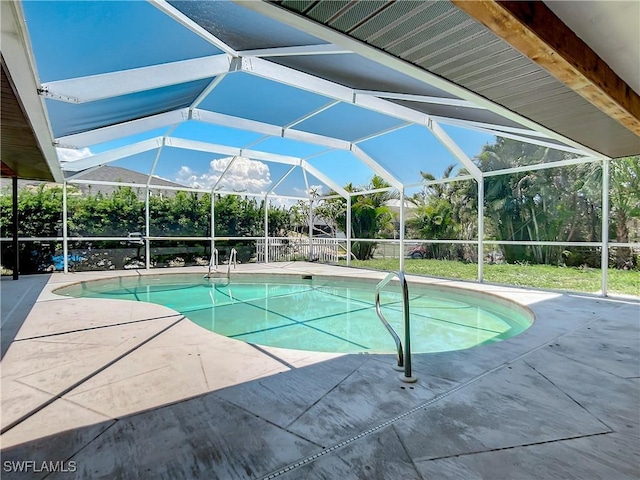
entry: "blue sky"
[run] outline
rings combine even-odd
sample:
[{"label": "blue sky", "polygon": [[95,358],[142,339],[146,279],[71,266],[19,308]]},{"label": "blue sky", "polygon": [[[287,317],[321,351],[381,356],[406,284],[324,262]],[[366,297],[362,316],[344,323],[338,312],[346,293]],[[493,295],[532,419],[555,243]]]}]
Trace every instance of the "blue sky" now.
[{"label": "blue sky", "polygon": [[[44,2],[28,1],[23,3],[40,81],[46,82],[219,54],[220,50],[172,20],[148,2]],[[332,102],[330,98],[242,72],[236,72],[226,76],[214,90],[197,107],[201,109],[279,126],[285,126]],[[76,104],[47,99],[46,104],[55,135],[63,136],[93,127],[122,122],[174,108],[187,108],[214,78],[135,93],[112,99]],[[357,186],[367,183],[374,172],[349,152],[329,149],[325,146],[286,139],[190,120],[171,131],[171,136],[309,159],[309,163],[340,185],[350,182]],[[459,163],[424,126],[410,125],[358,144],[365,153],[405,184],[419,182],[421,170],[439,177],[447,166]],[[402,120],[344,103],[339,103],[293,126],[297,130],[354,142],[378,132],[403,126]],[[217,181],[229,162],[224,156],[173,148],[164,148],[154,172],[156,176],[187,185],[209,188]],[[286,165],[243,159],[235,162],[225,175],[224,186],[237,190],[260,191],[271,189],[290,167]],[[97,145],[75,152],[61,151],[61,158],[72,159],[167,134],[171,127],[158,129]],[[494,136],[444,125],[445,129],[470,158],[479,153],[483,144],[494,141]],[[146,173],[150,170],[156,152],[150,151],[111,164]],[[305,186],[301,173],[295,171],[274,191],[283,195],[303,195]],[[309,183],[315,185],[318,179],[308,177]]]},{"label": "blue sky", "polygon": [[[305,158],[309,156],[309,163],[341,185],[352,183],[356,186],[366,184],[374,172],[349,152],[340,150],[329,150],[325,147],[276,137],[268,137],[250,132],[191,121],[173,131],[170,136],[200,141],[205,137],[216,137],[212,142],[241,147],[262,139],[259,143],[251,145],[250,149]],[[420,181],[420,170],[440,176],[447,166],[459,162],[423,127],[411,126],[361,144],[361,148],[367,153],[378,159],[384,168],[407,184]],[[185,150],[165,147],[154,171],[154,175],[186,185],[207,188],[214,183],[227,165],[220,160],[226,156],[202,152],[190,152]],[[251,185],[261,187],[258,192],[272,185],[289,169],[288,165],[259,161],[253,161],[235,165],[225,175],[226,182],[219,184],[241,191],[242,179],[239,175],[245,175],[247,187],[252,192]],[[490,135],[453,127],[444,128],[470,158],[481,152],[482,145],[496,138]],[[91,147],[91,153],[97,153],[163,135],[169,128],[163,128]],[[112,165],[148,173],[156,154],[154,150],[131,158],[115,161]],[[275,192],[284,195],[297,195],[304,193],[304,183],[293,183],[294,178],[300,180],[299,175],[287,178]],[[420,142],[405,142],[412,137],[419,138]]]}]

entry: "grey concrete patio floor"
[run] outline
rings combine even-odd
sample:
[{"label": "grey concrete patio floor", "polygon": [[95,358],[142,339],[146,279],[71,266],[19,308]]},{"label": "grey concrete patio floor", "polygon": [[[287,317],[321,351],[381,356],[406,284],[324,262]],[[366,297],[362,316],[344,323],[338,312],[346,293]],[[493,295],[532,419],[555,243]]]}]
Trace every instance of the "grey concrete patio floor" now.
[{"label": "grey concrete patio floor", "polygon": [[[66,298],[51,292],[61,285],[104,276],[146,274],[142,271],[62,274],[2,281],[3,354],[2,367],[2,478],[315,479],[553,479],[640,479],[640,302],[636,299],[622,300],[412,277],[410,282],[445,283],[488,292],[527,305],[537,316],[532,327],[514,339],[457,352],[413,355],[416,384],[400,383],[389,355],[334,355],[255,346],[208,332],[169,308],[137,302]],[[298,262],[289,264],[240,265],[239,273],[264,272],[382,277],[381,273]],[[203,273],[201,267],[180,270]]]}]

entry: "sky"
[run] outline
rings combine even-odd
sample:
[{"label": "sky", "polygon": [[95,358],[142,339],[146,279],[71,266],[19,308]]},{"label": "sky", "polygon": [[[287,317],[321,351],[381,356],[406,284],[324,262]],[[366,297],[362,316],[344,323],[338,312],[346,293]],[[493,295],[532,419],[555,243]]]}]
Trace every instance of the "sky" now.
[{"label": "sky", "polygon": [[[155,176],[191,187],[210,189],[215,185],[229,191],[267,192],[289,171],[289,165],[275,163],[239,157],[225,173],[222,181],[218,182],[230,163],[230,157],[202,152],[192,152],[182,149],[164,147],[154,170]],[[378,161],[387,170],[406,184],[419,182],[421,170],[439,177],[448,165],[459,163],[424,127],[407,127],[390,138],[380,137],[360,145],[363,150]],[[341,186],[351,183],[355,186],[366,185],[375,173],[348,151],[332,150],[314,145],[306,145],[306,150],[317,152],[309,154],[308,162]],[[77,150],[59,149],[60,159],[73,160],[157,136],[158,131]],[[495,137],[452,127],[448,133],[471,158],[481,151],[482,145],[493,141]],[[279,138],[270,137],[250,147],[254,150],[304,157],[305,145],[284,142]],[[110,163],[112,165],[147,173],[151,170],[158,150],[154,150]],[[306,187],[302,174],[296,168],[272,193],[283,195],[305,195]],[[224,129],[224,143],[234,145],[242,144],[243,135]],[[327,193],[330,189],[310,174],[306,181],[322,193]],[[182,131],[186,136],[195,139],[199,126],[185,125]],[[420,144],[403,142],[407,137],[422,137]]]},{"label": "sky", "polygon": [[[37,73],[42,83],[219,54],[219,49],[167,17],[163,12],[146,2],[46,2],[26,1],[23,5],[36,60]],[[282,84],[244,72],[235,72],[225,76],[210,94],[199,100],[199,109],[281,126],[296,123],[293,129],[357,143],[362,150],[393,176],[405,184],[419,182],[421,170],[439,177],[449,165],[460,163],[424,126],[406,125],[402,120],[347,103],[332,104],[332,98]],[[188,186],[209,189],[215,185],[230,191],[267,192],[282,195],[302,195],[313,186],[326,194],[329,188],[312,175],[304,176],[298,167],[281,180],[290,169],[288,165],[241,157],[234,161],[220,181],[231,160],[227,155],[164,147],[155,163],[157,151],[152,150],[109,164],[147,173],[156,165],[152,175]],[[58,149],[61,161],[70,161],[163,135],[307,159],[311,165],[340,185],[366,185],[374,174],[373,170],[348,151],[192,120],[173,128],[169,126],[77,150]],[[116,98],[76,104],[47,99],[45,103],[55,136],[62,137],[89,128],[117,123],[164,111],[192,106],[204,88],[213,81],[213,77],[149,91],[133,93]],[[495,141],[495,136],[443,125],[444,129],[470,158],[479,153],[483,145]],[[365,141],[361,140],[377,133],[392,130],[385,134]],[[303,119],[307,114],[324,108],[318,115]]]}]

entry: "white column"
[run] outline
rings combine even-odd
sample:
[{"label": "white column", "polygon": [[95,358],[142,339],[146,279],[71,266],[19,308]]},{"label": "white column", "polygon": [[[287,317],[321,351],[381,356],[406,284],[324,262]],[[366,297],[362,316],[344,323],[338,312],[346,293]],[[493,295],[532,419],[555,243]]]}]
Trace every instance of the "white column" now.
[{"label": "white column", "polygon": [[478,220],[477,224],[478,236],[478,282],[483,283],[484,251],[484,178],[477,179],[478,187],[478,205],[477,209],[478,213]]},{"label": "white column", "polygon": [[309,220],[308,218],[309,224],[309,261],[313,261],[313,200],[310,196],[309,199]]},{"label": "white column", "polygon": [[62,209],[63,243],[63,272],[68,274],[68,224],[67,201],[67,183],[65,180],[63,183],[63,202]]},{"label": "white column", "polygon": [[400,189],[400,230],[399,234],[400,242],[400,256],[399,267],[401,272],[404,272],[405,268],[404,243],[405,237],[404,233],[405,215],[405,192],[404,187]]},{"label": "white column", "polygon": [[610,161],[605,159],[602,164],[602,231],[601,235],[602,239],[601,254],[601,290],[602,296],[606,297],[608,288],[608,275],[609,253],[609,217],[610,203],[609,199],[610,177]]},{"label": "white column", "polygon": [[351,218],[352,200],[352,196],[349,194],[347,197],[346,225],[347,249],[347,266],[350,266],[351,262],[352,247],[351,240]]},{"label": "white column", "polygon": [[210,225],[211,245],[211,255],[213,259],[215,245],[215,195],[212,189],[211,196],[211,221]]},{"label": "white column", "polygon": [[264,200],[264,237],[265,241],[264,246],[264,262],[265,264],[269,263],[268,246],[269,242],[268,225],[269,225],[268,218],[268,193]]},{"label": "white column", "polygon": [[150,246],[150,193],[150,189],[148,186],[146,190],[145,203],[145,267],[148,271],[150,268],[150,261],[151,257]]}]

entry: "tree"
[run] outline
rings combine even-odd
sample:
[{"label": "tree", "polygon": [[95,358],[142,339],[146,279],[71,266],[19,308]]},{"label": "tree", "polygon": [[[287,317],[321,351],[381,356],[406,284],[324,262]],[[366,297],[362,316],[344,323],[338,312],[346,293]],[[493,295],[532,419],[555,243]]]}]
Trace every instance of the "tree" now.
[{"label": "tree", "polygon": [[[617,242],[624,243],[629,242],[630,231],[629,227],[632,221],[640,219],[640,156],[616,159],[610,162],[610,197],[612,217],[612,225],[615,229]],[[618,268],[626,268],[633,267],[635,262],[632,250],[626,246],[617,249],[614,258],[614,265]]]},{"label": "tree", "polygon": [[[600,235],[599,228],[601,222],[599,177],[600,171],[598,164],[590,163],[539,170],[532,170],[503,175],[485,177],[485,210],[488,234],[500,240],[531,241],[596,241]],[[573,155],[548,148],[500,138],[493,144],[484,145],[482,152],[475,159],[481,170],[485,171],[557,161],[575,157]],[[572,251],[559,246],[501,245],[507,262],[528,261],[539,263],[561,263],[563,252]],[[580,249],[588,256],[596,251],[587,247]]]},{"label": "tree", "polygon": [[[18,200],[18,208],[20,219],[18,235],[22,237],[51,237],[62,236],[62,186],[42,183],[36,186],[31,186],[20,189]],[[2,202],[1,207],[0,228],[2,237],[10,237],[13,219],[11,195],[2,195],[0,198]]]},{"label": "tree", "polygon": [[270,205],[268,212],[269,230],[268,234],[272,237],[280,237],[287,236],[289,231],[291,230],[291,217],[288,210],[284,206],[280,207],[275,207]]},{"label": "tree", "polygon": [[[383,238],[385,236],[389,236],[389,232],[394,229],[393,214],[387,205],[388,201],[398,197],[397,192],[387,191],[352,196],[351,219],[351,232],[352,238],[369,239]],[[376,242],[361,242],[355,241],[352,246],[352,252],[357,259],[364,260],[372,258],[376,246]],[[331,210],[337,214],[335,222],[343,231],[347,232],[347,211],[345,199],[335,199],[335,203],[340,204],[330,206]],[[350,183],[344,187],[348,192],[352,192],[383,189],[391,186],[380,177],[375,175],[369,183],[357,189]]]},{"label": "tree", "polygon": [[[476,234],[476,185],[469,182],[446,182],[426,185],[419,193],[414,195],[410,200],[417,206],[411,218],[406,223],[411,237],[423,239],[464,239],[471,240]],[[456,257],[463,256],[462,246],[454,247],[446,244],[434,243],[430,249],[434,257],[440,259],[446,258],[451,254]],[[444,170],[442,178],[449,179],[456,165],[450,165]],[[420,172],[425,181],[433,181],[437,179],[432,173]],[[459,175],[466,174],[463,169]]]},{"label": "tree", "polygon": [[107,195],[100,193],[93,195],[80,195],[79,191],[75,191],[68,187],[68,231],[70,236],[125,236],[129,233],[143,231],[145,223],[144,216],[144,201],[140,199],[140,192],[128,186],[118,186],[114,191]]},{"label": "tree", "polygon": [[255,198],[243,197],[236,195],[227,195],[223,196],[217,196],[215,202],[215,232],[216,236],[260,236],[264,235],[264,202],[258,203]]},{"label": "tree", "polygon": [[210,204],[211,200],[209,194],[199,194],[195,192],[186,192],[180,191],[172,195],[152,195],[149,200],[150,216],[150,227],[152,236],[210,236]]}]

